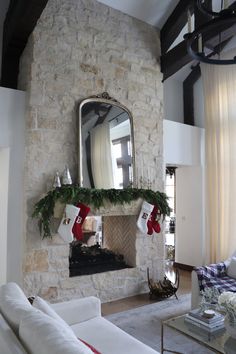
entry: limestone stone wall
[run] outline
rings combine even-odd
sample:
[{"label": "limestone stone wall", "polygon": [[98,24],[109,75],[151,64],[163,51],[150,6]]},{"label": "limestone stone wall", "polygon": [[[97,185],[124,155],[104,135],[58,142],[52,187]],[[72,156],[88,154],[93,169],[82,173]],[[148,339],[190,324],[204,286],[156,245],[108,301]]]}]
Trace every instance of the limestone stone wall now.
[{"label": "limestone stone wall", "polygon": [[[163,273],[164,248],[163,235],[148,237],[136,230],[135,244],[141,251],[136,258],[136,267],[131,269],[92,275],[69,279],[68,262],[69,246],[64,244],[58,235],[53,236],[53,240],[41,240],[37,226],[37,221],[31,218],[34,203],[50,188],[56,170],[63,171],[65,164],[69,166],[73,180],[77,182],[78,144],[78,135],[76,109],[79,101],[85,97],[106,91],[123,104],[132,112],[134,121],[134,132],[137,185],[144,187],[150,186],[154,189],[163,190],[163,151],[162,147],[163,91],[159,61],[159,35],[153,27],[93,0],[49,0],[47,5],[30,38],[21,59],[19,79],[19,89],[28,90],[28,104],[26,120],[25,205],[24,211],[25,223],[24,289],[29,294],[36,293],[53,301],[88,295],[97,295],[104,301],[147,291],[146,274],[146,266],[156,273],[156,277],[161,277]],[[59,222],[55,219],[55,233]]]}]

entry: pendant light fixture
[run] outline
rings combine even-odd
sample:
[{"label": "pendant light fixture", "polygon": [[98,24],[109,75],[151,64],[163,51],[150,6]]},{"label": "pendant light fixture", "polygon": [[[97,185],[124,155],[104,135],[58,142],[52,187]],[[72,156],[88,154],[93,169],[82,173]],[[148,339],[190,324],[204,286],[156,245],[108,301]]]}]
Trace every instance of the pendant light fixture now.
[{"label": "pendant light fixture", "polygon": [[[236,12],[233,6],[228,6],[228,1],[221,0],[220,8],[221,6],[220,12],[213,11],[207,7],[205,0],[194,0],[197,7],[209,20],[191,32],[191,16],[189,11],[188,14],[188,29],[189,33],[185,34],[184,38],[187,43],[187,49],[192,58],[200,62],[205,62],[205,63],[221,65],[236,64],[236,57],[228,59],[222,57],[221,53],[224,47],[236,32]],[[212,47],[210,42],[213,37],[216,38],[218,43]],[[225,38],[224,31],[229,29],[230,27],[232,33]]]}]

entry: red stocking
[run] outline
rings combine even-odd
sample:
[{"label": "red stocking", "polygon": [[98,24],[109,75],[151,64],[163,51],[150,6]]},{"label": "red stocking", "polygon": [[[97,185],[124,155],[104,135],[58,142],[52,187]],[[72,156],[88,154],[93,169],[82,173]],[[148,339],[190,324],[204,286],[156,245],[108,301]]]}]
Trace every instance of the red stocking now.
[{"label": "red stocking", "polygon": [[82,225],[84,221],[90,210],[91,209],[87,206],[79,202],[77,207],[81,208],[80,209],[80,211],[77,217],[73,226],[72,231],[76,239],[82,241],[83,239]]},{"label": "red stocking", "polygon": [[161,229],[159,222],[156,220],[153,222],[153,228],[156,233],[160,233]]},{"label": "red stocking", "polygon": [[148,231],[148,235],[152,235],[153,233],[153,229],[156,233],[160,233],[161,230],[159,222],[156,220],[158,212],[159,211],[157,206],[156,205],[154,206],[149,219],[147,223]]}]

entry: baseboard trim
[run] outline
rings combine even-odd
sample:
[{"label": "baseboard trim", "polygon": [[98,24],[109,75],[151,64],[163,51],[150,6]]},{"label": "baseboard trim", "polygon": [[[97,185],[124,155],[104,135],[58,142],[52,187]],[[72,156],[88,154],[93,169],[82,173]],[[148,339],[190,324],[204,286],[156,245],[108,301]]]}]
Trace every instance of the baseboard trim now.
[{"label": "baseboard trim", "polygon": [[176,268],[188,271],[192,272],[191,271],[193,270],[193,266],[180,263],[176,262],[174,262],[173,266]]}]

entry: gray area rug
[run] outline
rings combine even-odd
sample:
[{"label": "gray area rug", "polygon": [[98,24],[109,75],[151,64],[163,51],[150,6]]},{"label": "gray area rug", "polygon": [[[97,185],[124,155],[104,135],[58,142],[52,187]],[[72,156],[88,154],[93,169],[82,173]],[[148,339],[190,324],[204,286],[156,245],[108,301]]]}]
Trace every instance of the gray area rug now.
[{"label": "gray area rug", "polygon": [[[106,319],[110,321],[123,330],[159,352],[161,347],[161,321],[166,319],[186,313],[190,310],[191,304],[190,306],[191,301],[190,294],[189,294],[179,296],[179,300],[175,299],[174,297],[148,305],[140,307],[130,310],[106,316]],[[209,354],[213,352],[173,330],[165,327],[164,332],[164,343],[166,348],[173,350],[179,351],[185,354]],[[141,352],[136,354],[142,354]]]}]

